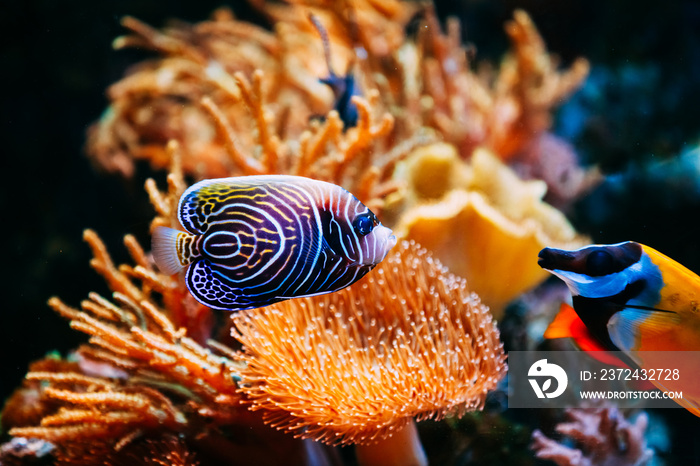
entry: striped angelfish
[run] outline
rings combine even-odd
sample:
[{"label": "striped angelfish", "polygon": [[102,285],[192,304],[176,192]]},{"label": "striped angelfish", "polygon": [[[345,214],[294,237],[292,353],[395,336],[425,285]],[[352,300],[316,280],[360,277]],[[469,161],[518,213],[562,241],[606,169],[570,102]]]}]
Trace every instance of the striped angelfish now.
[{"label": "striped angelfish", "polygon": [[346,190],[334,184],[295,176],[263,175],[204,180],[188,188],[179,200],[178,217],[186,232],[160,226],[154,230],[152,247],[155,263],[163,273],[174,274],[186,267],[186,284],[191,294],[201,303],[211,308],[231,311],[260,307],[286,299],[332,292],[348,286],[362,277],[379,263],[397,241],[391,230],[381,225],[372,211]]}]

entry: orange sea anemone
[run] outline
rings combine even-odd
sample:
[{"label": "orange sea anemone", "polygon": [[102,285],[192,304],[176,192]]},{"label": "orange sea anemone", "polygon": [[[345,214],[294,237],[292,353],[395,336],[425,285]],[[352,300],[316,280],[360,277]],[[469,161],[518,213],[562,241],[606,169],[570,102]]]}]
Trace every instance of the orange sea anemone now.
[{"label": "orange sea anemone", "polygon": [[[272,425],[304,438],[312,438],[331,444],[355,443],[365,445],[383,441],[393,435],[411,433],[405,428],[415,419],[441,418],[480,408],[488,390],[493,389],[505,371],[504,355],[497,330],[486,307],[466,287],[465,281],[449,273],[423,249],[414,243],[402,242],[372,273],[358,283],[336,293],[287,301],[266,308],[240,312],[234,316],[234,335],[244,346],[241,389],[255,410],[263,410],[263,418]],[[405,447],[400,447],[393,454],[406,455]],[[385,455],[390,447],[379,448]]]}]

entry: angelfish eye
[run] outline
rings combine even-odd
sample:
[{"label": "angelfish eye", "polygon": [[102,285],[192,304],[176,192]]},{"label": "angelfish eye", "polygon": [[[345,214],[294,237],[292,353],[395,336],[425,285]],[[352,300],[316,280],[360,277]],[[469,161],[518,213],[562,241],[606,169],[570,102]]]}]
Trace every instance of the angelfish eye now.
[{"label": "angelfish eye", "polygon": [[609,274],[613,272],[614,260],[611,254],[604,250],[595,250],[590,253],[587,258],[586,261],[587,274],[593,276],[600,276]]},{"label": "angelfish eye", "polygon": [[353,222],[353,228],[359,235],[364,236],[370,233],[375,226],[375,222],[372,215],[370,213],[366,213],[357,216]]}]

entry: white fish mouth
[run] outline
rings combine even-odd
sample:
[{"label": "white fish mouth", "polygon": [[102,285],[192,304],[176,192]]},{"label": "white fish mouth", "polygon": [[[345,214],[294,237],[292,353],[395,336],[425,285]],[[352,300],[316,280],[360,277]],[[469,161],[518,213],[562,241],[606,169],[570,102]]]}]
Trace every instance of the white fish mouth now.
[{"label": "white fish mouth", "polygon": [[391,234],[387,239],[385,243],[387,252],[393,248],[397,243],[397,239],[395,235]]},{"label": "white fish mouth", "polygon": [[370,246],[370,251],[375,253],[364,257],[362,261],[357,260],[348,263],[348,266],[355,267],[364,267],[373,268],[386,258],[388,253],[397,243],[397,239],[390,228],[388,228],[381,225],[374,229],[373,234],[377,236],[373,239],[375,243],[375,247]]}]

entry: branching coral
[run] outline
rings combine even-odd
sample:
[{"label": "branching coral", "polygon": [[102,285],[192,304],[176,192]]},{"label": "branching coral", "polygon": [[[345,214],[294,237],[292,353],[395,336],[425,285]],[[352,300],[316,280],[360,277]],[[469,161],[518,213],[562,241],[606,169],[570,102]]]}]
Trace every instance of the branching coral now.
[{"label": "branching coral", "polygon": [[504,354],[488,310],[475,295],[467,291],[464,280],[450,274],[424,250],[413,244],[404,241],[365,279],[338,293],[288,301],[259,310],[241,312],[235,316],[235,335],[244,345],[246,366],[241,372],[243,393],[273,426],[293,432],[297,436],[316,439],[332,444],[356,443],[367,444],[380,441],[405,428],[414,419],[441,418],[447,415],[459,415],[482,406],[486,392],[494,387],[505,371]]},{"label": "branching coral", "polygon": [[[379,151],[380,143],[392,131],[393,119],[388,113],[377,121],[372,114],[372,103],[378,99],[377,93],[371,93],[368,99],[353,97],[359,116],[357,127],[345,132],[337,112],[331,111],[323,124],[311,124],[308,130],[301,134],[298,141],[282,141],[278,133],[272,129],[275,125],[270,110],[266,105],[263,90],[264,74],[256,70],[250,83],[242,73],[236,73],[233,78],[238,86],[241,99],[253,117],[255,136],[252,141],[242,142],[237,131],[232,126],[232,121],[211,97],[203,97],[200,105],[214,124],[227,158],[227,168],[210,172],[202,172],[207,176],[244,175],[284,173],[310,177],[343,185],[371,207],[381,209],[382,198],[397,188],[391,178],[393,166],[414,147],[427,141],[427,136],[420,134],[389,150]],[[187,149],[178,144],[182,157],[182,168],[187,172]],[[199,159],[198,163],[205,171],[218,166]],[[171,150],[165,153],[160,163],[167,164],[172,158]],[[151,184],[149,192],[155,192]]]},{"label": "branching coral", "polygon": [[[221,430],[243,425],[260,427],[241,402],[252,403],[272,425],[333,444],[384,440],[393,434],[396,449],[407,453],[403,440],[418,440],[411,419],[438,418],[480,408],[486,393],[504,373],[504,355],[488,311],[465,287],[464,281],[449,274],[423,250],[406,242],[376,270],[373,276],[340,293],[289,302],[236,315],[237,337],[246,347],[246,353],[235,353],[213,340],[208,343],[219,355],[187,336],[187,329],[173,325],[170,309],[158,303],[173,303],[174,290],[184,288],[177,279],[157,273],[133,238],[125,238],[136,266],[115,266],[97,234],[88,230],[84,237],[94,251],[93,267],[104,276],[114,293],[112,302],[94,293],[77,310],[52,297],[50,307],[71,321],[71,327],[90,335],[89,343],[78,348],[79,362],[37,365],[27,376],[26,387],[40,401],[39,412],[26,414],[9,432],[16,438],[35,438],[53,443],[60,464],[88,464],[97,458],[121,458],[144,438],[179,432],[188,439],[180,458],[185,465],[194,462],[187,449],[195,445],[198,449]],[[304,371],[321,378],[315,382],[327,390],[309,398],[302,383],[300,392],[287,393],[267,388],[295,376],[305,378]],[[181,190],[181,173],[176,162],[169,179],[170,193],[151,192],[162,223],[172,214],[171,196]],[[257,447],[240,448],[225,440],[227,447],[240,458],[260,456]],[[358,453],[366,465],[392,449],[385,447]],[[345,361],[337,373],[327,371],[329,361]],[[286,345],[291,354],[285,354],[282,347],[268,351],[272,344]],[[296,335],[287,331],[291,326],[307,333]],[[18,399],[21,406],[28,399],[26,390]],[[338,406],[318,405],[324,398]],[[295,418],[304,410],[311,417]],[[238,380],[242,380],[242,394],[238,394]],[[158,456],[153,461],[169,461]]]},{"label": "branching coral", "polygon": [[[270,433],[257,416],[242,405],[237,383],[240,364],[236,353],[219,342],[209,340],[206,346],[188,337],[186,328],[174,326],[168,307],[160,307],[158,303],[173,291],[167,287],[171,279],[180,293],[187,293],[175,278],[165,277],[144,264],[145,257],[132,239],[126,238],[137,265],[115,267],[98,236],[89,230],[84,235],[94,252],[93,267],[102,273],[114,292],[112,302],[94,293],[78,309],[67,306],[56,297],[48,301],[52,308],[71,321],[71,327],[90,335],[90,341],[77,350],[77,363],[50,359],[35,364],[26,378],[25,385],[7,406],[4,424],[14,438],[34,438],[50,442],[56,447],[51,452],[59,464],[93,464],[106,458],[121,458],[134,448],[133,443],[147,439],[151,455],[144,464],[158,464],[169,461],[160,448],[157,438],[171,433],[183,436],[185,443],[181,444],[183,464],[194,464],[189,450],[203,451],[221,461],[264,464],[277,464],[284,458],[293,463],[305,464],[311,454],[321,459],[326,455]],[[245,435],[229,438],[227,433],[243,431]],[[163,290],[163,294],[153,293],[154,289]],[[33,405],[31,410],[26,409],[27,402]]]},{"label": "branching coral", "polygon": [[[494,181],[497,193],[484,181],[475,189],[466,187],[470,201],[463,191],[421,210],[400,212],[416,203],[416,179],[403,194],[409,199],[395,203],[386,218],[382,212],[388,196],[406,181],[393,167],[411,151],[440,137],[452,145],[462,160],[485,147],[498,158],[518,161],[521,174],[545,179],[552,189],[551,198],[563,205],[594,183],[597,178],[578,168],[575,155],[560,144],[550,144],[551,110],[578,87],[589,71],[586,60],[576,60],[570,69],[561,73],[528,15],[519,10],[505,27],[513,46],[495,76],[473,71],[461,42],[458,21],[449,20],[447,34],[443,34],[432,7],[422,7],[424,26],[416,38],[406,37],[403,27],[417,10],[415,4],[392,2],[383,6],[375,2],[297,2],[257,5],[276,27],[271,33],[234,19],[230,12],[218,11],[213,20],[195,25],[177,25],[160,32],[128,18],[124,23],[134,33],[117,41],[117,46],[138,45],[151,48],[166,56],[143,65],[110,89],[111,109],[104,120],[93,127],[88,150],[103,167],[113,158],[144,157],[163,168],[170,158],[161,148],[168,137],[179,142],[184,172],[202,177],[279,173],[295,174],[330,181],[347,188],[391,225],[399,221],[399,229],[431,250],[454,272],[469,279],[472,287],[498,313],[508,301],[546,277],[539,268],[523,266],[544,245],[561,245],[575,241],[573,230],[561,215],[541,202],[545,189],[542,183],[520,183],[514,175],[506,177],[512,185],[528,187],[514,190],[502,181]],[[320,53],[322,44],[307,16],[312,12],[328,31],[335,69],[354,71],[366,97],[354,97],[360,115],[357,127],[346,130],[336,111],[329,111],[331,101],[319,104],[313,97],[324,87],[317,82],[328,73]],[[444,254],[445,247],[452,251],[454,242],[470,246],[460,254]],[[510,271],[509,288],[505,291],[498,283],[503,271]],[[440,165],[422,177],[443,179]],[[445,180],[445,185],[465,190],[465,181]],[[308,120],[314,114],[328,112],[323,122]],[[505,200],[492,197],[518,192]],[[367,31],[382,30],[375,38]],[[549,153],[562,155],[552,162]],[[485,248],[483,238],[493,238]]]},{"label": "branching coral", "polygon": [[367,52],[368,57],[387,58],[400,47],[404,39],[404,26],[418,9],[417,5],[396,0],[379,2],[371,0],[346,1],[332,1],[326,0],[318,1],[292,0],[288,2],[292,7],[281,4],[261,4],[264,12],[277,22],[283,21],[293,23],[300,30],[309,29],[309,25],[303,20],[305,9],[323,13],[322,20],[332,25],[332,29],[338,33],[334,41],[349,47],[359,47]]},{"label": "branching coral", "polygon": [[[160,32],[132,18],[124,18],[123,23],[133,34],[115,40],[115,48],[135,46],[154,50],[167,58],[143,63],[137,67],[123,80],[109,88],[108,94],[112,103],[103,116],[99,124],[92,127],[88,136],[88,151],[102,168],[129,176],[133,173],[133,159],[149,159],[157,167],[167,166],[167,158],[163,149],[169,140],[176,139],[185,149],[184,163],[187,171],[206,177],[224,176],[231,168],[223,145],[217,140],[214,127],[199,103],[205,95],[219,102],[229,113],[233,121],[248,123],[244,107],[236,104],[240,97],[240,91],[232,76],[235,71],[251,72],[264,62],[269,62],[268,68],[274,68],[275,58],[281,51],[273,35],[261,28],[233,19],[229,12],[222,10],[215,13],[213,20],[194,26],[179,24]],[[249,127],[245,125],[242,134],[246,134]]]},{"label": "branching coral", "polygon": [[427,108],[427,120],[437,128],[447,141],[456,145],[465,158],[478,146],[486,147],[503,159],[508,159],[522,152],[529,142],[551,127],[551,110],[579,87],[587,75],[589,66],[585,59],[577,59],[568,71],[557,72],[557,61],[549,55],[543,41],[530,17],[523,10],[516,10],[512,21],[505,26],[513,48],[503,61],[497,75],[475,74],[470,69],[466,52],[461,43],[460,25],[456,20],[449,21],[446,35],[442,34],[435,15],[430,13],[420,43],[429,55],[422,61],[422,74],[430,104]]},{"label": "branching coral", "polygon": [[617,408],[611,405],[592,408],[567,409],[566,414],[570,421],[557,424],[556,431],[574,440],[578,448],[572,448],[549,438],[538,430],[534,431],[532,447],[535,451],[538,458],[551,460],[560,466],[577,466],[598,465],[605,466],[644,465],[653,457],[653,451],[647,447],[644,435],[648,422],[648,417],[644,412],[640,413],[633,422],[629,422]]},{"label": "branching coral", "polygon": [[[57,298],[51,298],[49,304],[58,313],[70,320],[72,327],[91,336],[89,344],[77,349],[83,363],[55,371],[32,371],[27,376],[28,381],[35,380],[45,382],[38,395],[46,407],[39,426],[15,427],[9,431],[12,436],[44,439],[65,447],[60,453],[66,457],[83,456],[87,447],[92,452],[100,445],[116,448],[149,431],[167,431],[178,432],[189,429],[201,429],[203,424],[219,424],[229,422],[239,415],[240,407],[235,378],[235,363],[227,357],[230,350],[222,356],[217,355],[187,336],[186,327],[177,328],[151,296],[151,290],[158,289],[167,295],[169,280],[148,266],[145,256],[132,237],[125,238],[137,266],[116,268],[96,234],[89,230],[84,234],[95,255],[92,264],[105,278],[114,292],[114,303],[92,292],[80,310],[67,306]],[[144,281],[139,287],[129,278],[130,274],[139,275]]]},{"label": "branching coral", "polygon": [[[60,402],[49,399],[43,395],[40,382],[35,380],[24,380],[22,385],[6,400],[2,412],[2,426],[4,431],[11,427],[32,426],[38,424],[45,415],[58,409]],[[74,361],[66,361],[54,355],[50,355],[45,358],[30,364],[28,372],[79,372],[79,364]]]},{"label": "branching coral", "polygon": [[[164,435],[170,432],[185,436],[183,459],[188,461],[187,449],[196,448],[225,461],[237,461],[276,464],[283,458],[302,464],[312,455],[322,459],[326,454],[270,434],[256,415],[251,414],[241,403],[237,382],[241,365],[235,352],[218,341],[212,340],[213,324],[211,311],[192,299],[179,277],[167,276],[157,271],[148,256],[132,236],[126,236],[125,242],[135,264],[116,266],[96,233],[86,229],[85,239],[93,250],[92,266],[104,277],[114,295],[111,301],[93,292],[79,309],[69,307],[57,298],[50,298],[49,305],[70,321],[71,327],[90,335],[89,343],[76,350],[77,362],[47,360],[36,364],[26,378],[25,385],[13,398],[17,401],[8,406],[10,434],[18,438],[28,437],[46,440],[56,444],[55,456],[60,464],[91,464],[95,458],[122,458],[133,442]],[[147,181],[147,189],[158,215],[153,224],[173,224],[176,202],[184,188],[182,165],[177,143],[172,142],[167,149],[171,162],[167,193],[159,191],[152,180]],[[224,431],[246,431],[239,440],[226,438]],[[156,440],[153,461],[169,461],[158,452]],[[30,400],[35,408],[29,411],[24,407]],[[198,336],[195,340],[189,336],[190,331]]]},{"label": "branching coral", "polygon": [[557,59],[550,55],[532,20],[524,11],[516,10],[512,21],[505,24],[512,48],[495,74],[490,66],[482,66],[478,72],[472,71],[466,48],[462,46],[459,22],[451,18],[447,23],[447,33],[443,34],[432,10],[428,9],[424,28],[418,42],[423,54],[421,65],[424,123],[438,130],[443,139],[456,147],[461,157],[467,159],[479,148],[485,148],[501,159],[517,166],[521,177],[543,179],[549,188],[548,201],[563,207],[600,181],[598,171],[581,168],[577,157],[572,148],[548,132],[552,124],[552,111],[580,86],[588,74],[589,66],[585,59],[577,59],[568,70],[557,70]]},{"label": "branching coral", "polygon": [[[327,89],[317,79],[325,75],[313,66],[321,45],[312,27],[307,15],[291,34],[283,32],[295,23],[288,23],[275,34],[233,19],[229,12],[219,10],[211,21],[191,26],[180,24],[159,32],[131,18],[125,18],[124,23],[134,34],[115,41],[118,47],[137,45],[153,49],[167,57],[144,63],[123,80],[109,89],[112,104],[99,123],[90,130],[87,150],[101,167],[127,175],[133,171],[132,159],[147,158],[157,167],[166,167],[169,159],[163,148],[168,140],[178,140],[182,151],[184,171],[202,179],[240,174],[292,173],[324,179],[367,194],[369,198],[376,197],[387,187],[374,185],[389,178],[393,162],[417,144],[425,142],[427,135],[420,133],[395,147],[394,117],[381,111],[378,120],[373,114],[381,101],[377,92],[368,90],[365,98],[355,97],[360,117],[357,127],[345,132],[337,112],[331,111],[322,124],[309,119],[314,115],[328,112],[329,102],[318,104],[315,97]],[[285,43],[300,36],[315,46],[292,47]],[[280,62],[303,56],[303,66],[291,68]],[[376,163],[373,172],[365,178],[357,176],[368,168],[371,159]],[[329,163],[326,167],[314,166],[320,157]],[[299,82],[314,82],[312,87]]]},{"label": "branching coral", "polygon": [[[212,20],[194,25],[177,24],[159,32],[129,17],[123,23],[133,34],[116,40],[116,47],[137,46],[152,49],[166,57],[143,63],[109,90],[111,105],[100,122],[91,128],[88,151],[101,167],[128,175],[133,171],[132,158],[146,158],[159,168],[168,163],[162,148],[169,139],[177,139],[183,147],[185,172],[208,178],[261,171],[261,164],[241,164],[241,154],[305,159],[296,141],[310,138],[303,133],[327,134],[319,139],[317,149],[338,138],[338,117],[330,115],[331,128],[321,129],[307,121],[314,115],[326,114],[331,106],[331,91],[318,80],[328,75],[319,39],[307,15],[312,12],[327,29],[335,68],[355,73],[365,96],[372,96],[372,108],[384,115],[383,131],[363,137],[365,149],[386,154],[395,142],[422,137],[421,128],[433,127],[443,139],[455,145],[464,159],[477,147],[484,146],[505,160],[538,147],[532,142],[551,127],[551,110],[579,86],[588,73],[588,62],[579,58],[568,71],[559,72],[529,16],[520,10],[506,27],[513,48],[495,76],[472,71],[461,41],[458,21],[448,21],[448,34],[443,34],[432,7],[423,7],[424,27],[416,40],[405,37],[404,26],[419,9],[410,2],[292,2],[288,4],[259,4],[261,11],[275,24],[274,33],[235,19],[228,10],[218,10]],[[258,69],[264,74],[253,78],[253,93],[247,83]],[[265,172],[277,171],[273,163]]]}]

